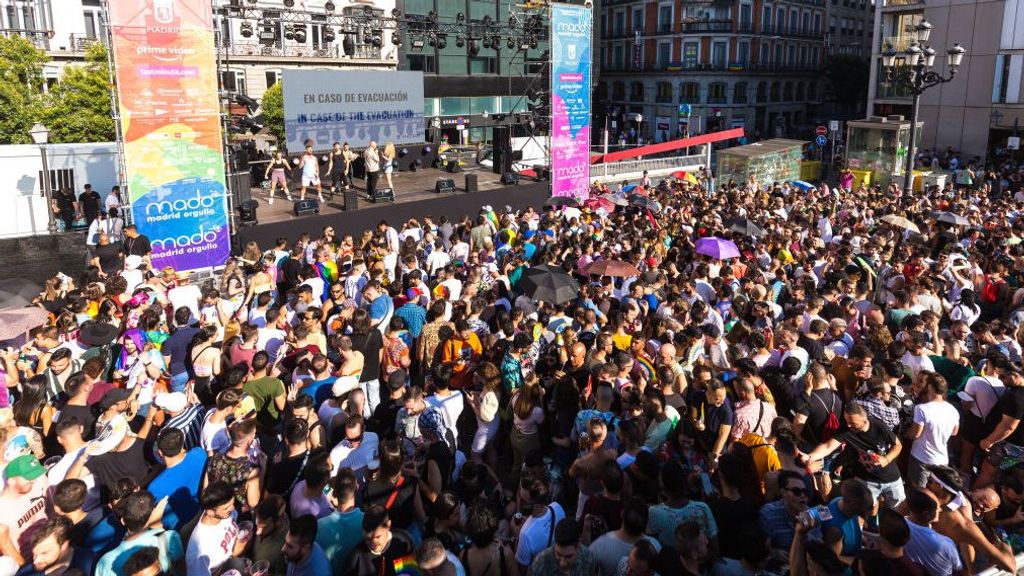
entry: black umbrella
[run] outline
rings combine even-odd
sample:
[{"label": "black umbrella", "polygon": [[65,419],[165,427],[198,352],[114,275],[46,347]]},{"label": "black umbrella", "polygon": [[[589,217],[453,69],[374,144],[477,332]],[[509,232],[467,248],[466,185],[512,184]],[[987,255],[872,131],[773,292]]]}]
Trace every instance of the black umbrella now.
[{"label": "black umbrella", "polygon": [[767,235],[767,231],[757,223],[747,218],[738,218],[727,222],[727,226],[729,230],[746,236],[750,236],[758,238],[763,237]]},{"label": "black umbrella", "polygon": [[542,265],[525,270],[518,284],[518,288],[522,293],[535,300],[558,304],[566,303],[576,298],[579,293],[579,283],[561,268],[548,265]]},{"label": "black umbrella", "polygon": [[21,278],[7,278],[0,281],[0,308],[21,307],[30,305],[33,299],[40,294],[41,290],[40,286],[28,280]]},{"label": "black umbrella", "polygon": [[557,196],[549,198],[545,203],[544,206],[549,206],[555,208],[559,208],[564,206],[575,207],[579,207],[580,205],[577,199],[572,196]]},{"label": "black umbrella", "polygon": [[630,204],[654,212],[660,212],[662,208],[661,204],[653,198],[637,194],[630,197],[629,200]]}]

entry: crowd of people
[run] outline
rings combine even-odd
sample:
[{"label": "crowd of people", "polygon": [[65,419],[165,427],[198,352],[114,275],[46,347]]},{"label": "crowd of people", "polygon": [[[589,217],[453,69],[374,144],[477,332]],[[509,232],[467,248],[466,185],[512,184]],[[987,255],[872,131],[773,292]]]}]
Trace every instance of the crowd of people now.
[{"label": "crowd of people", "polygon": [[1023,196],[1011,187],[954,185],[905,196],[898,188],[794,187],[787,183],[727,182],[710,194],[703,179],[650,183],[634,187],[595,185],[589,200],[515,210],[486,207],[471,217],[383,222],[359,235],[329,227],[267,246],[250,243],[212,279],[152,265],[148,241],[129,225],[123,243],[98,242],[90,268],[76,278],[55,274],[34,303],[49,312],[49,321],[4,348],[0,364],[1,469],[0,574],[131,576],[162,574],[547,576],[972,574],[990,565],[1014,573],[1024,519],[1024,374],[1020,333],[1024,310]]}]

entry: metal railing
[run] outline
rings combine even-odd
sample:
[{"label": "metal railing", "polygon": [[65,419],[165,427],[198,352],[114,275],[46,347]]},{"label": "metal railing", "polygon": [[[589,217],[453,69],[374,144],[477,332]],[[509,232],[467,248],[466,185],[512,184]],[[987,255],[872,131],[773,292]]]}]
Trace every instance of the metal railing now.
[{"label": "metal railing", "polygon": [[0,29],[0,35],[7,37],[21,36],[27,40],[35,47],[44,50],[49,50],[50,40],[53,35],[52,31],[31,30],[11,29]]},{"label": "metal railing", "polygon": [[[706,156],[702,154],[669,157],[639,160],[626,160],[618,162],[612,162],[607,164],[608,174],[618,174],[635,173],[665,169],[671,169],[684,166],[703,165],[706,161]],[[591,169],[605,170],[596,166]]]},{"label": "metal railing", "polygon": [[368,45],[356,45],[354,55],[350,56],[346,55],[338,43],[315,47],[311,45],[266,45],[258,41],[236,41],[218,48],[229,56],[240,57],[250,56],[255,57],[310,58],[324,58],[335,59],[346,58],[356,60],[380,60],[382,49]]},{"label": "metal railing", "polygon": [[84,53],[92,45],[101,41],[100,39],[94,36],[90,36],[79,34],[69,34],[69,41],[68,50],[75,53]]}]

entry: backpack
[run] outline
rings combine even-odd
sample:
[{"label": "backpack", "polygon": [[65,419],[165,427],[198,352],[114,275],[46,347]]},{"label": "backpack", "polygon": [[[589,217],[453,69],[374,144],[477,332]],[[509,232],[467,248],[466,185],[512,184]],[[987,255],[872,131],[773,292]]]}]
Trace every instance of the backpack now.
[{"label": "backpack", "polygon": [[827,415],[820,434],[819,435],[819,441],[824,442],[832,439],[835,433],[839,430],[840,426],[839,418],[835,411],[835,393],[833,393],[830,406],[826,407],[823,401],[819,396],[812,393],[812,397],[818,400],[822,407],[827,409]]},{"label": "backpack", "polygon": [[984,282],[981,288],[979,296],[982,302],[988,304],[994,304],[999,300],[1000,290],[1005,281],[1001,280],[997,281],[992,281],[988,275],[984,275]]}]

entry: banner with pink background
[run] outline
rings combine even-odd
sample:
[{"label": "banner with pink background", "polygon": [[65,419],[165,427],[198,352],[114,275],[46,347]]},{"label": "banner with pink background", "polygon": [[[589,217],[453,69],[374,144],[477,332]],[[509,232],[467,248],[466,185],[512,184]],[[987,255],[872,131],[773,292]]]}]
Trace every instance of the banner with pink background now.
[{"label": "banner with pink background", "polygon": [[591,99],[590,81],[591,73],[592,9],[579,5],[551,4],[551,102],[552,124],[551,140],[552,176],[552,196],[572,196],[580,200],[586,199],[589,194]]}]

